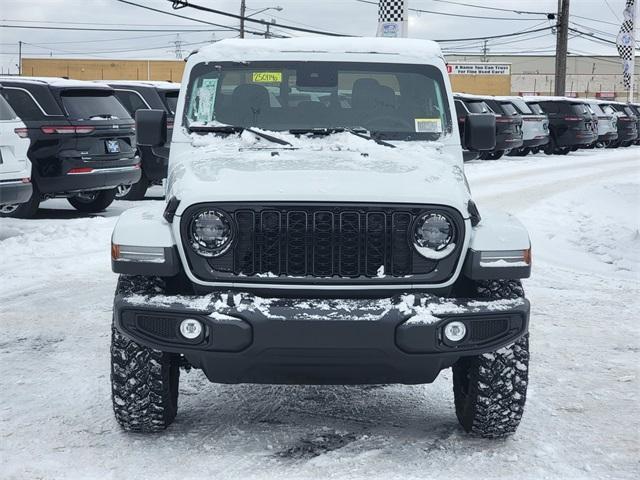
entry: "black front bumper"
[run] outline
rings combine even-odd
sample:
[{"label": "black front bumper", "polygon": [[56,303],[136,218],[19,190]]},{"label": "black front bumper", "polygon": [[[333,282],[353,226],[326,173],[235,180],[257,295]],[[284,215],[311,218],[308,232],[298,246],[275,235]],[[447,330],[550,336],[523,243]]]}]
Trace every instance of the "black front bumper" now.
[{"label": "black front bumper", "polygon": [[[225,383],[340,384],[398,383],[410,384],[433,382],[440,371],[451,366],[461,357],[491,352],[515,341],[528,331],[529,302],[523,299],[488,302],[439,298],[428,294],[399,295],[392,298],[339,300],[315,299],[267,299],[247,293],[228,292],[191,297],[119,293],[114,300],[114,319],[116,327],[121,333],[142,345],[163,351],[183,354],[191,365],[202,369],[211,381]],[[179,331],[179,324],[186,318],[198,319],[204,326],[204,334],[195,341],[184,340]],[[452,320],[462,321],[467,329],[467,336],[456,345],[443,338],[443,327]]]},{"label": "black front bumper", "polygon": [[32,192],[32,184],[29,182],[24,182],[21,180],[16,180],[14,181],[8,181],[0,182],[0,206],[5,205],[13,205],[25,203],[31,198]]}]

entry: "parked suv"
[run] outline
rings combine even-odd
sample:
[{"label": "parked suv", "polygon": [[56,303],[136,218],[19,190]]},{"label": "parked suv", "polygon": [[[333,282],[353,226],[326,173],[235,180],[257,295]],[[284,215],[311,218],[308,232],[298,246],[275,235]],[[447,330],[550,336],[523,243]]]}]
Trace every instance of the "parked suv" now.
[{"label": "parked suv", "polygon": [[140,181],[132,185],[122,185],[118,190],[117,198],[132,200],[138,200],[143,199],[148,188],[154,184],[160,184],[167,175],[167,166],[174,119],[180,85],[175,83],[154,81],[106,81],[115,91],[116,96],[124,106],[133,118],[139,109],[157,109],[167,111],[167,143],[157,148],[152,148],[145,146],[139,146],[142,170]]},{"label": "parked suv", "polygon": [[586,104],[592,114],[597,120],[597,130],[598,136],[596,142],[592,145],[600,147],[606,147],[610,145],[618,139],[617,126],[617,116],[611,113],[606,113],[602,108],[601,102],[597,100],[589,100]]},{"label": "parked suv", "polygon": [[[189,56],[177,109],[164,212],[148,205],[130,209],[121,215],[112,236],[112,267],[120,275],[115,300],[111,354],[113,406],[117,420],[125,430],[151,432],[165,429],[176,417],[180,367],[201,368],[211,381],[224,383],[331,384],[430,383],[445,369],[452,367],[456,414],[465,430],[484,437],[503,437],[514,432],[522,416],[527,387],[529,306],[519,279],[530,276],[530,240],[524,227],[511,215],[482,211],[481,219],[466,182],[453,98],[442,53],[436,43],[422,40],[374,38],[333,39],[298,38],[270,40],[223,40]],[[155,147],[165,142],[166,111],[142,110],[137,112],[138,143]],[[476,151],[495,140],[494,115],[473,114],[465,121],[465,144]],[[287,98],[293,88],[310,99]]]},{"label": "parked suv", "polygon": [[545,154],[561,154],[565,155],[578,148],[588,146],[597,140],[597,126],[584,101],[565,97],[552,97],[534,96],[525,98],[526,103],[537,103],[549,117],[550,140],[544,148]]},{"label": "parked suv", "polygon": [[637,128],[639,135],[635,143],[636,145],[640,145],[640,104],[636,103],[630,103],[629,106],[636,116],[637,120]]},{"label": "parked suv", "polygon": [[620,146],[627,147],[636,142],[638,138],[638,118],[632,108],[627,104],[620,102],[603,102],[600,107],[608,114],[615,116],[617,120],[618,139],[610,145],[615,148]]},{"label": "parked suv", "polygon": [[507,97],[495,97],[499,101],[507,101],[511,103],[522,119],[523,146],[519,148],[514,149],[508,154],[514,156],[525,156],[529,153],[535,150],[537,152],[539,148],[545,145],[549,142],[549,120],[547,115],[543,113],[537,113],[533,111],[521,97],[511,96]]},{"label": "parked suv", "polygon": [[486,160],[495,160],[501,158],[504,154],[523,146],[523,119],[511,101],[500,99],[493,97],[484,97],[483,99],[496,115],[496,148],[491,152],[485,152],[481,153],[480,158]]},{"label": "parked suv", "polygon": [[136,154],[134,121],[117,99],[110,87],[89,82],[50,78],[18,77],[0,77],[0,84],[4,88],[0,91],[28,128],[20,134],[31,140],[28,155],[33,165],[32,172],[33,193],[29,201],[23,204],[9,215],[21,217],[30,217],[34,215],[43,199],[55,197],[66,197],[71,205],[80,211],[92,213],[102,211],[114,201],[117,185],[136,183],[140,178],[139,159]]},{"label": "parked suv", "polygon": [[[465,96],[458,94],[454,94],[454,101],[456,112],[462,148],[463,148],[463,157],[464,161],[468,161],[476,159],[480,156],[481,151],[471,151],[465,143],[465,127],[466,121],[469,115],[478,114],[493,114],[493,112],[483,100],[469,96]],[[495,143],[486,145],[486,151],[493,151],[495,148]]]},{"label": "parked suv", "polygon": [[29,145],[29,141],[18,135],[27,128],[3,97],[0,95],[0,213],[10,213],[16,210],[20,204],[27,202],[31,196],[32,188],[30,180],[31,172],[31,164],[26,156]]}]

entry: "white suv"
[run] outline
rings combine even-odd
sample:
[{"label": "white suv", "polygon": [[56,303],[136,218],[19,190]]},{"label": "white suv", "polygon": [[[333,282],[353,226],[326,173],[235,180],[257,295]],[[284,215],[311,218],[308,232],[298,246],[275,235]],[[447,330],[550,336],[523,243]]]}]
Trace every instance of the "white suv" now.
[{"label": "white suv", "polygon": [[[170,155],[165,211],[145,206],[128,210],[120,218],[112,236],[112,269],[120,275],[114,305],[114,324],[111,347],[113,408],[117,420],[125,430],[151,432],[165,429],[176,417],[180,368],[200,368],[213,383],[365,384],[432,383],[443,369],[452,368],[456,413],[466,431],[485,437],[501,437],[514,433],[523,413],[527,385],[529,305],[519,280],[531,274],[530,240],[526,230],[514,217],[503,213],[478,212],[465,178],[461,145],[447,68],[438,44],[421,40],[369,38],[331,39],[297,38],[280,40],[223,40],[190,56],[179,96]],[[464,144],[472,150],[493,149],[496,134],[494,113],[467,113]],[[165,143],[166,112],[158,110],[137,111],[138,143],[152,147]]]},{"label": "white suv", "polygon": [[19,204],[26,202],[30,199],[32,192],[32,186],[30,181],[31,173],[31,163],[27,157],[30,142],[26,135],[26,127],[4,98],[0,95],[0,211],[8,213],[16,209]]}]

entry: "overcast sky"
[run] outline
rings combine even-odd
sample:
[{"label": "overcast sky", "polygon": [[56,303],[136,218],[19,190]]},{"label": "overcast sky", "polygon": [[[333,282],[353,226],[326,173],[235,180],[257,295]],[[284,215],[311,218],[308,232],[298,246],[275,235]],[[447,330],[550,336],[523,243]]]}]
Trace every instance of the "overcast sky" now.
[{"label": "overcast sky", "polygon": [[[4,72],[9,68],[15,73],[18,59],[18,41],[24,41],[23,52],[24,57],[47,56],[62,58],[174,58],[177,33],[166,30],[221,29],[124,4],[114,0],[0,0],[0,25],[101,28],[123,28],[129,31],[76,31],[8,28],[0,26],[0,62]],[[551,24],[543,15],[527,15],[462,6],[436,0],[410,0],[409,7],[443,13],[483,17],[500,17],[500,19],[464,18],[433,13],[410,12],[410,37],[438,39],[466,38],[502,34],[545,27]],[[295,25],[353,35],[375,35],[377,23],[377,7],[357,0],[247,0],[248,15],[262,8],[281,6],[283,11],[273,10],[258,14],[254,18],[274,19],[278,23]],[[573,27],[611,41],[615,40],[626,0],[571,0]],[[532,53],[551,54],[555,47],[555,39],[550,30],[521,37],[501,39],[489,42],[490,53]],[[537,12],[555,12],[558,0],[453,0],[462,3],[509,9]],[[130,0],[136,3],[216,23],[237,27],[237,20],[186,8],[174,12],[168,0]],[[179,33],[185,54],[204,42],[237,35],[237,31],[194,32]],[[579,54],[616,54],[615,47],[576,36],[570,40],[569,51]],[[238,13],[240,0],[192,0],[195,4]],[[459,51],[480,53],[482,42],[473,41],[460,44],[442,44],[446,47],[458,47]],[[295,36],[306,35],[275,28],[274,32]],[[247,24],[247,28],[264,32],[264,26]]]}]

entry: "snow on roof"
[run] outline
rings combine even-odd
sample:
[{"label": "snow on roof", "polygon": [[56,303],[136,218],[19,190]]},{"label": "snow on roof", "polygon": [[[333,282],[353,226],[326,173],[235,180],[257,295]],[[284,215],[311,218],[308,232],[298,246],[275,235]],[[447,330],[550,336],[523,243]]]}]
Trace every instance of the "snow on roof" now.
[{"label": "snow on roof", "polygon": [[454,92],[453,95],[458,98],[472,100],[483,101],[487,99],[492,99],[493,97],[489,95],[481,95],[464,93]]},{"label": "snow on roof", "polygon": [[60,88],[102,88],[106,89],[111,88],[107,85],[87,81],[66,79],[59,77],[40,77],[18,76],[0,76],[0,81],[28,82],[33,83],[46,84]]},{"label": "snow on roof", "polygon": [[581,98],[577,98],[558,96],[524,96],[523,99],[527,102],[546,102],[561,101],[577,103],[585,103],[587,99]]},{"label": "snow on roof", "polygon": [[289,59],[296,57],[304,60],[311,58],[315,55],[358,55],[369,56],[371,61],[376,61],[376,55],[385,57],[385,61],[389,61],[389,56],[394,56],[399,62],[411,59],[413,63],[419,61],[426,63],[437,58],[443,60],[442,52],[438,44],[429,40],[394,38],[339,37],[335,38],[319,37],[299,37],[284,39],[226,39],[201,48],[193,55],[198,61],[215,60],[241,61],[260,60],[273,60],[282,57]]},{"label": "snow on roof", "polygon": [[138,86],[147,86],[154,87],[158,89],[167,90],[179,90],[181,85],[180,83],[176,83],[165,81],[136,80],[96,80],[96,82],[110,85],[127,86],[135,85]]}]

